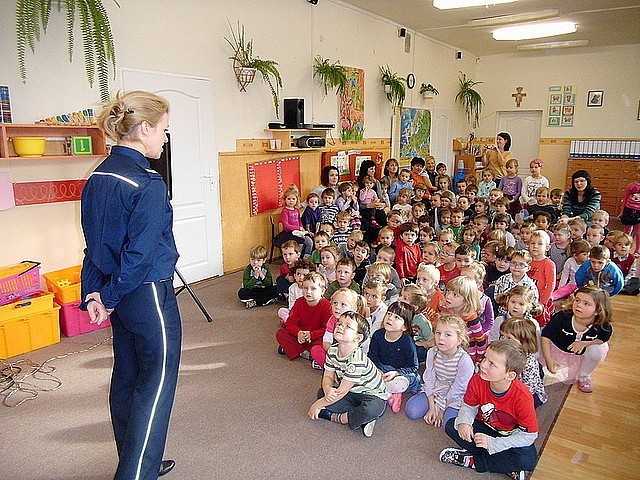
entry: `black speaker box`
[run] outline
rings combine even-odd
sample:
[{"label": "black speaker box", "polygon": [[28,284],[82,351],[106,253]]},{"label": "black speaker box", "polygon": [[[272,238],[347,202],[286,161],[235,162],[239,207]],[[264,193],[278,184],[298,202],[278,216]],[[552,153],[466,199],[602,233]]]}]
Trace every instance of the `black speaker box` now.
[{"label": "black speaker box", "polygon": [[304,99],[293,98],[291,99],[284,99],[284,122],[287,128],[292,129],[302,129],[304,124]]}]

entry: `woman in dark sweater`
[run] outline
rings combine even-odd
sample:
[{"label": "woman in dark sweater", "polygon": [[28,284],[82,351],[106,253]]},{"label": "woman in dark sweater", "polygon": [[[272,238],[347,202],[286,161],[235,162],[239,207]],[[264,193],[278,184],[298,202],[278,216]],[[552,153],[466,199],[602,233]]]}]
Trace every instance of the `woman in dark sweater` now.
[{"label": "woman in dark sweater", "polygon": [[592,180],[590,174],[585,170],[578,170],[572,176],[572,187],[564,193],[562,203],[562,219],[569,221],[575,218],[581,218],[587,222],[589,222],[594,212],[600,209],[601,193],[592,186]]}]

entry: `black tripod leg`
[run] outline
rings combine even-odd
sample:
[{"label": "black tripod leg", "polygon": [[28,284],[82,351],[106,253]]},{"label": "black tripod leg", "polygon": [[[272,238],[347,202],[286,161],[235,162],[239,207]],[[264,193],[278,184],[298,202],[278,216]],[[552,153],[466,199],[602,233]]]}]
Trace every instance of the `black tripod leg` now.
[{"label": "black tripod leg", "polygon": [[190,295],[193,299],[210,324],[213,320],[200,300],[195,293],[191,288],[177,268],[176,267],[175,271],[177,275],[180,279],[184,286],[179,287],[176,292],[176,296],[180,294],[183,290],[187,290]]}]

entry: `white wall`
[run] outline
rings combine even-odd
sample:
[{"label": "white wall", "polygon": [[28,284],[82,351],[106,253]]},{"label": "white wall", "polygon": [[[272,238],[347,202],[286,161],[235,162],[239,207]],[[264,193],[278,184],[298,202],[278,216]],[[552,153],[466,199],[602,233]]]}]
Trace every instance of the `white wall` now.
[{"label": "white wall", "polygon": [[[252,0],[245,2],[226,0],[144,0],[122,2],[119,9],[108,0],[103,0],[109,13],[116,43],[118,68],[128,67],[212,78],[214,91],[217,145],[221,151],[234,151],[236,138],[263,138],[265,125],[276,118],[268,88],[260,79],[240,93],[229,59],[230,49],[222,37],[230,35],[227,19],[233,24],[238,20],[244,23],[248,37],[254,39],[254,52],[263,58],[277,60],[285,85],[280,97],[301,97],[306,99],[306,120],[337,123],[338,103],[334,94],[324,98],[321,88],[312,78],[313,57],[318,54],[365,71],[365,137],[386,137],[390,136],[391,108],[378,81],[378,66],[388,64],[402,76],[415,71],[418,87],[422,81],[434,84],[442,94],[429,103],[421,99],[416,89],[408,94],[406,105],[424,108],[453,106],[458,69],[474,76],[475,60],[468,54],[460,61],[454,59],[454,49],[416,36],[412,54],[403,53],[404,40],[397,37],[397,25],[332,0],[323,0],[315,7],[303,0]],[[66,57],[66,34],[64,12],[59,13],[53,8],[48,32],[37,46],[36,54],[27,53],[28,82],[24,85],[19,79],[15,49],[14,2],[0,2],[0,83],[10,87],[14,123],[31,123],[45,117],[89,107],[99,108],[98,88],[90,89],[86,83],[80,35],[78,31],[74,63],[69,64]],[[79,202],[14,208],[0,213],[0,221],[6,233],[0,237],[0,265],[11,264],[26,258],[41,260],[45,272],[80,263],[83,244],[79,223]],[[12,160],[0,163],[0,172],[9,172],[11,181],[83,178],[96,166],[92,161]],[[461,113],[455,109],[452,128],[456,135],[466,135],[468,128]],[[121,85],[119,76],[110,86],[114,93]]]},{"label": "white wall", "polygon": [[[640,45],[627,45],[607,48],[570,49],[514,55],[498,55],[479,58],[477,69],[477,79],[486,83],[478,87],[486,103],[479,131],[482,136],[493,136],[496,131],[495,111],[506,110],[517,110],[512,94],[517,86],[523,86],[526,96],[521,104],[522,109],[540,109],[544,111],[541,138],[640,138],[640,123],[637,119],[640,97]],[[546,127],[547,120],[549,87],[553,85],[573,85],[577,96],[573,127]],[[586,102],[588,90],[604,90],[603,107],[587,107]]]}]

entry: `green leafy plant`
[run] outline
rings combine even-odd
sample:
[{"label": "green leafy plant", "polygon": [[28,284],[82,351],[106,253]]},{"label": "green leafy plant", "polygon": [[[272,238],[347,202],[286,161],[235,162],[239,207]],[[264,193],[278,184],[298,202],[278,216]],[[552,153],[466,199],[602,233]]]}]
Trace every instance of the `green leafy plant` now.
[{"label": "green leafy plant", "polygon": [[484,82],[474,81],[467,77],[465,73],[459,71],[459,91],[455,97],[455,101],[461,104],[464,110],[468,122],[472,124],[472,128],[477,128],[479,124],[479,119],[484,103],[484,102],[481,96],[473,87]]},{"label": "green leafy plant", "polygon": [[419,93],[424,96],[432,96],[439,95],[439,91],[431,84],[422,83],[420,88]]},{"label": "green leafy plant", "polygon": [[[64,7],[66,11],[68,39],[68,48],[69,62],[73,60],[74,46],[74,30],[76,18],[79,17],[82,36],[85,61],[85,68],[89,85],[93,86],[96,75],[102,101],[109,99],[108,83],[109,79],[109,63],[113,70],[115,79],[115,50],[111,28],[106,9],[101,0],[16,0],[16,24],[17,50],[19,69],[22,80],[26,82],[26,71],[25,56],[27,45],[35,54],[35,43],[40,40],[40,32],[46,33],[52,5],[55,1],[59,12]],[[118,1],[113,2],[119,7]]]},{"label": "green leafy plant", "polygon": [[330,90],[337,89],[337,93],[339,94],[343,91],[347,84],[347,78],[344,67],[343,67],[338,60],[332,63],[328,59],[324,59],[319,55],[314,58],[313,73],[313,77],[319,79],[323,85],[325,96],[327,95]]},{"label": "green leafy plant", "polygon": [[404,78],[400,78],[397,73],[391,71],[390,67],[387,65],[384,67],[379,66],[379,70],[381,78],[381,85],[385,88],[385,92],[388,100],[395,106],[402,106],[406,96],[406,92],[404,84],[405,80]]},{"label": "green leafy plant", "polygon": [[[277,67],[278,63],[273,60],[266,60],[253,55],[253,39],[247,40],[245,36],[245,27],[238,21],[235,31],[229,22],[231,33],[231,39],[224,37],[233,50],[233,54],[228,58],[233,60],[233,65],[240,87],[241,91],[246,91],[245,86],[252,82],[256,71],[260,72],[264,81],[267,83],[271,91],[276,114],[279,118],[279,90],[283,85],[282,78]],[[245,69],[255,69],[252,73]]]}]

